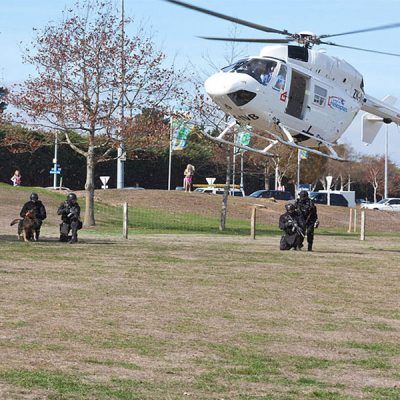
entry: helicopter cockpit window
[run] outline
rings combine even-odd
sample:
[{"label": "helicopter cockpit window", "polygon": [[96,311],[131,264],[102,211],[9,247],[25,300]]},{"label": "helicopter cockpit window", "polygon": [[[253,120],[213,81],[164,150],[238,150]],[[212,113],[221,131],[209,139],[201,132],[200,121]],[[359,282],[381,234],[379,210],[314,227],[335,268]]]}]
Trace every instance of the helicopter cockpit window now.
[{"label": "helicopter cockpit window", "polygon": [[320,106],[324,106],[326,101],[327,95],[327,90],[317,85],[315,85],[314,90],[314,101],[313,99],[314,104],[316,104]]},{"label": "helicopter cockpit window", "polygon": [[236,64],[226,67],[221,70],[224,72],[230,72],[243,73],[247,74],[251,76],[263,85],[267,85],[271,79],[277,64],[275,61],[263,59],[249,59],[245,60],[239,60]]},{"label": "helicopter cockpit window", "polygon": [[287,68],[285,64],[282,64],[280,67],[277,77],[276,82],[273,88],[274,89],[279,91],[284,89],[286,81]]}]

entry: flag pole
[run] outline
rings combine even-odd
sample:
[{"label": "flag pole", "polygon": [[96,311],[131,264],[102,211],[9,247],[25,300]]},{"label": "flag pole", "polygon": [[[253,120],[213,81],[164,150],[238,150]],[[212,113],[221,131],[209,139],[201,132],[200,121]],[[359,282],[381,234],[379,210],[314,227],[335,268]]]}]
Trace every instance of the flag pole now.
[{"label": "flag pole", "polygon": [[169,153],[169,160],[168,179],[168,191],[172,190],[171,189],[171,179],[172,161],[172,148],[173,130],[173,117],[171,113],[170,122],[170,134]]},{"label": "flag pole", "polygon": [[298,149],[297,166],[297,178],[296,193],[296,198],[297,198],[299,193],[300,177],[300,164],[301,156],[300,149]]}]

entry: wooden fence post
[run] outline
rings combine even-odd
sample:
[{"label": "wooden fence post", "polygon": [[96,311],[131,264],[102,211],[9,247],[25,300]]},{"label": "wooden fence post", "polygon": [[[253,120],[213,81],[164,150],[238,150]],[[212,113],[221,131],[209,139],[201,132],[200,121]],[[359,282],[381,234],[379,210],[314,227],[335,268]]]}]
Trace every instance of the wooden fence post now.
[{"label": "wooden fence post", "polygon": [[355,207],[354,212],[354,219],[353,224],[354,222],[353,228],[353,232],[356,233],[357,231],[357,210]]},{"label": "wooden fence post", "polygon": [[253,206],[251,216],[251,238],[254,239],[255,239],[256,235],[256,221],[257,207],[255,206]]},{"label": "wooden fence post", "polygon": [[353,208],[349,208],[349,227],[347,232],[350,233],[351,233],[352,229],[353,219],[353,210],[354,212]]},{"label": "wooden fence post", "polygon": [[361,210],[361,218],[360,235],[360,240],[363,241],[365,240],[365,210]]},{"label": "wooden fence post", "polygon": [[126,201],[123,205],[123,238],[128,239],[128,204]]}]

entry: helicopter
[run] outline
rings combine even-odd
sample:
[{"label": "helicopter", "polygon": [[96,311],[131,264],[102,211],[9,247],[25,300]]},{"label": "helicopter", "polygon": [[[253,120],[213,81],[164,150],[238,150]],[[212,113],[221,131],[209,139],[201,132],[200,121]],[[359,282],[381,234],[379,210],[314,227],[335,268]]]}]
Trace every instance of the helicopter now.
[{"label": "helicopter", "polygon": [[[400,56],[399,54],[342,45],[329,41],[333,37],[400,27],[400,23],[385,25],[328,35],[317,35],[313,32],[305,31],[294,33],[257,24],[200,7],[178,0],[164,0],[170,3],[264,32],[284,35],[284,38],[240,38],[200,37],[207,40],[249,43],[266,43],[275,45],[262,48],[259,55],[244,58],[222,69],[205,81],[205,90],[210,97],[225,113],[232,117],[232,121],[217,137],[204,132],[209,139],[273,157],[270,150],[278,143],[340,161],[346,161],[336,153],[334,146],[361,110],[365,112],[362,118],[362,141],[371,144],[383,123],[400,125],[400,109],[393,107],[397,99],[393,96],[386,96],[382,101],[365,93],[363,75],[346,61],[326,54],[324,50],[313,50],[314,45],[332,46],[393,56]],[[230,132],[238,126],[251,126],[253,131],[251,136],[260,138],[267,142],[266,146],[257,147],[239,144],[231,139]],[[267,136],[256,132],[268,133]]]}]

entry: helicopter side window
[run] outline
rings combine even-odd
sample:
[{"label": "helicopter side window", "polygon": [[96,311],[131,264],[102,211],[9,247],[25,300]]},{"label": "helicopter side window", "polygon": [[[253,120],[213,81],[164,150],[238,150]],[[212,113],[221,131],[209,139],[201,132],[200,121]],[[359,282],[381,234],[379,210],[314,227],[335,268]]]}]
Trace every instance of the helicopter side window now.
[{"label": "helicopter side window", "polygon": [[314,88],[314,98],[313,103],[320,106],[324,106],[326,101],[327,95],[327,90],[317,85],[315,85]]},{"label": "helicopter side window", "polygon": [[273,88],[274,89],[279,91],[284,89],[286,81],[287,68],[286,65],[282,64],[280,67],[276,82]]},{"label": "helicopter side window", "polygon": [[275,61],[262,59],[250,59],[248,60],[242,60],[231,66],[226,67],[221,70],[224,72],[229,72],[244,73],[251,76],[255,79],[260,83],[267,86],[271,79],[277,64]]}]

